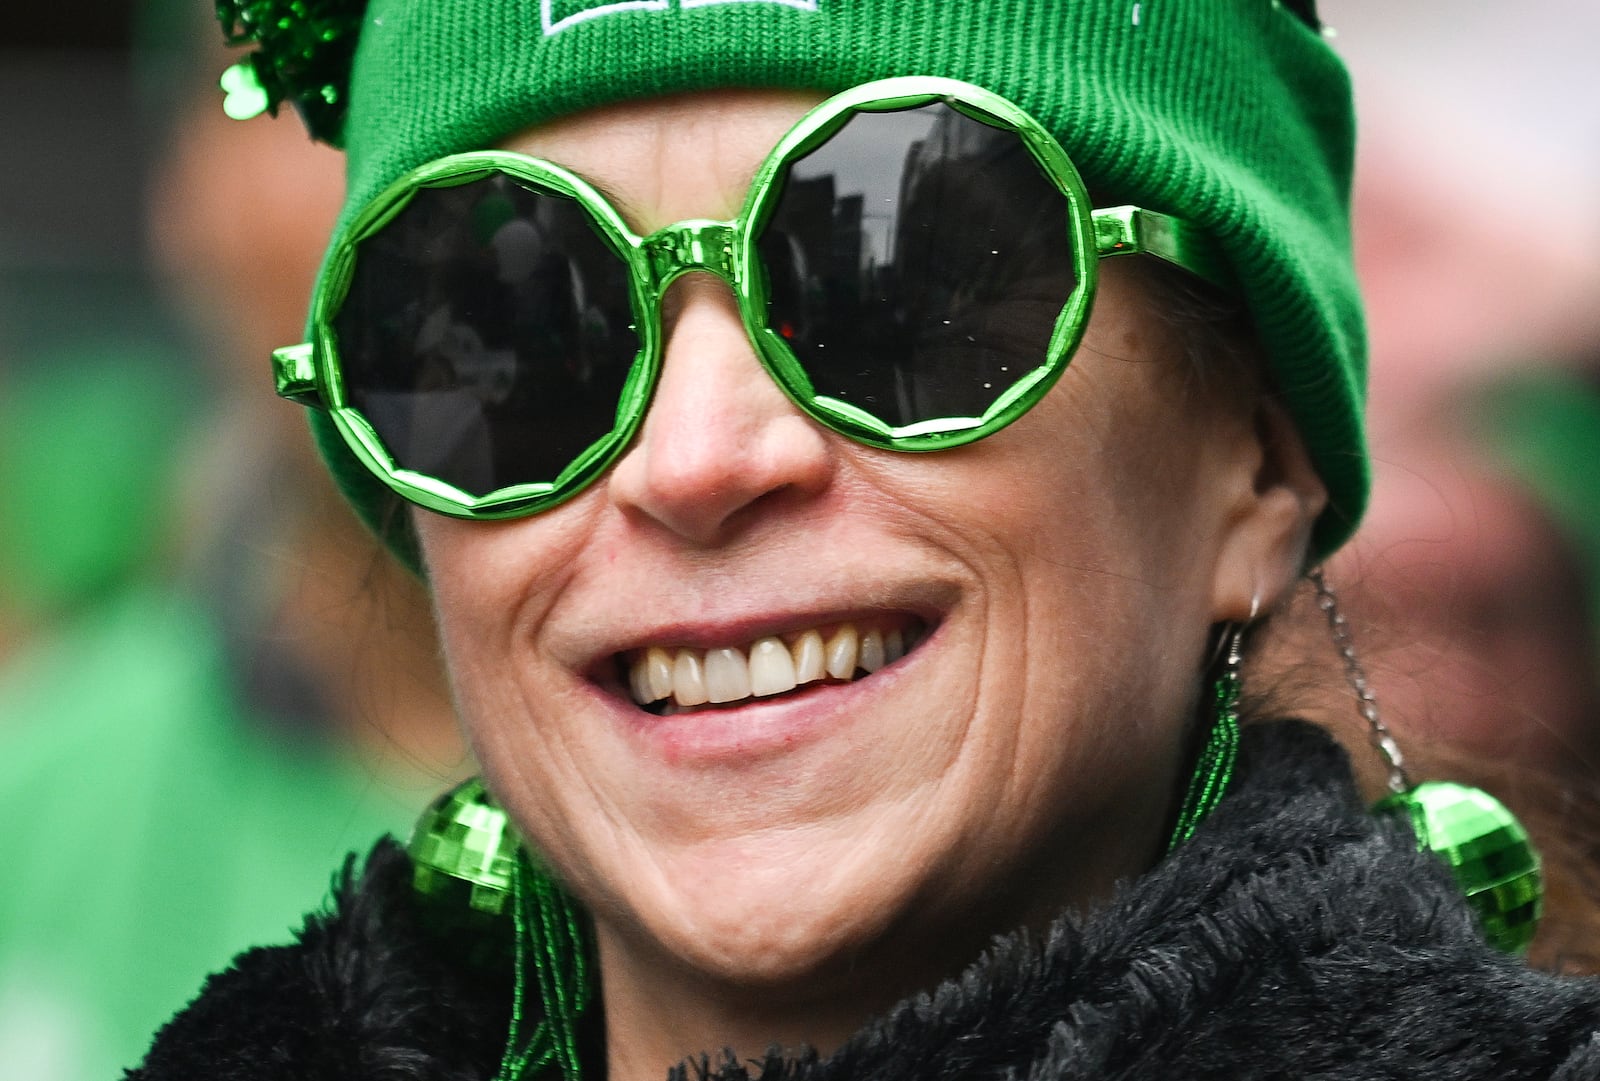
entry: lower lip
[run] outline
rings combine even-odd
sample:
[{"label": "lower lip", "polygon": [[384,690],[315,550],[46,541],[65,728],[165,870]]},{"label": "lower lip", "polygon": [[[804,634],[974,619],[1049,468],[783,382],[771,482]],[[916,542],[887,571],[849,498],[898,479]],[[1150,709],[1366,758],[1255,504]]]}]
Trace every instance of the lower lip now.
[{"label": "lower lip", "polygon": [[846,729],[861,717],[872,715],[876,698],[903,679],[908,663],[926,651],[931,639],[924,639],[910,654],[891,665],[849,683],[820,684],[767,699],[754,699],[737,706],[693,710],[669,716],[656,716],[608,694],[619,724],[634,743],[643,743],[651,754],[672,765],[746,765],[789,753]]}]

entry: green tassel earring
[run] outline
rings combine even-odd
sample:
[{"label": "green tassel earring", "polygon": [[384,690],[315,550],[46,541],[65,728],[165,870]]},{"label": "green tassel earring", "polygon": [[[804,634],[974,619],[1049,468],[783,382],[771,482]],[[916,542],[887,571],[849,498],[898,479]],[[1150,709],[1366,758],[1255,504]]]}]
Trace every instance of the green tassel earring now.
[{"label": "green tassel earring", "polygon": [[1501,950],[1517,954],[1528,948],[1542,915],[1543,885],[1539,858],[1519,820],[1498,800],[1480,789],[1447,782],[1410,782],[1399,746],[1380,718],[1365,672],[1356,657],[1350,630],[1320,568],[1309,575],[1345,667],[1347,680],[1355,694],[1359,711],[1371,730],[1374,745],[1386,761],[1391,794],[1374,805],[1374,813],[1404,815],[1415,832],[1420,850],[1433,852],[1447,863],[1474,913],[1487,940]]},{"label": "green tassel earring", "polygon": [[[525,1081],[556,1067],[564,1081],[582,1081],[578,1047],[578,1021],[592,994],[588,925],[581,912],[550,875],[538,867],[518,839],[506,813],[493,802],[480,781],[474,777],[439,798],[422,814],[407,848],[413,864],[413,886],[434,927],[455,938],[470,955],[511,951],[513,972],[513,1002],[505,1052],[494,1081]],[[537,991],[539,1013],[531,1012],[528,989]]]},{"label": "green tassel earring", "polygon": [[1169,852],[1189,839],[1198,825],[1220,802],[1232,779],[1239,741],[1238,706],[1242,682],[1241,672],[1243,624],[1234,624],[1227,630],[1223,668],[1213,687],[1213,721],[1191,777],[1167,847]]}]

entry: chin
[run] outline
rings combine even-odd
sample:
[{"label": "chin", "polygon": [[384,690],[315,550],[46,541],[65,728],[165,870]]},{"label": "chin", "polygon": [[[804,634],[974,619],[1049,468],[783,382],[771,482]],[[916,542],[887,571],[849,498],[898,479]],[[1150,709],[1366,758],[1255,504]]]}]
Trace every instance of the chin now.
[{"label": "chin", "polygon": [[731,896],[708,900],[702,892],[686,899],[674,899],[669,910],[661,913],[659,925],[645,929],[646,935],[701,981],[768,991],[826,985],[885,937],[895,904],[813,894],[798,901],[798,894],[760,893],[736,889]]}]

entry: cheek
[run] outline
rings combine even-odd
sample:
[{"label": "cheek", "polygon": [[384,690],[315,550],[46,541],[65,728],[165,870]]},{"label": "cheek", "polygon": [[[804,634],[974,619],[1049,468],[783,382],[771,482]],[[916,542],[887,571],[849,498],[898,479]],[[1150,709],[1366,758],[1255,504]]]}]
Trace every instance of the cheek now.
[{"label": "cheek", "polygon": [[565,507],[537,517],[506,522],[464,522],[417,510],[412,521],[421,545],[449,674],[469,733],[476,746],[485,737],[484,729],[511,715],[505,707],[521,699],[522,673],[547,666],[542,632],[565,587],[584,557],[592,516],[591,497],[586,495]]},{"label": "cheek", "polygon": [[1208,438],[1218,435],[1173,401],[1180,396],[1153,384],[1170,379],[1171,373],[1154,370],[1159,362],[1127,361],[1090,355],[1075,362],[1039,406],[1006,431],[974,447],[952,482],[963,489],[964,520],[973,535],[1011,556],[1021,575],[1034,582],[1038,573],[1070,572],[1089,593],[1115,595],[1123,583],[1174,590],[1200,586],[1220,523],[1212,522],[1215,503]]},{"label": "cheek", "polygon": [[1024,466],[992,470],[985,484],[972,477],[975,517],[992,530],[993,547],[1005,551],[1019,616],[1028,628],[1024,658],[1015,665],[1039,699],[1028,714],[1044,718],[1030,753],[1050,759],[1060,755],[1061,732],[1049,728],[1053,711],[1081,716],[1082,769],[1125,775],[1147,769],[1154,778],[1166,775],[1194,710],[1195,690],[1209,632],[1211,578],[1224,524],[1217,515],[1221,478],[1214,452],[1221,426],[1189,411],[1168,361],[1123,360],[1092,353],[1076,363],[1034,412],[1014,426],[1016,439],[1029,447],[1032,460]]},{"label": "cheek", "polygon": [[434,597],[441,642],[461,723],[490,789],[502,800],[526,836],[539,838],[540,849],[559,866],[583,866],[569,823],[582,819],[598,826],[595,808],[581,802],[593,788],[585,762],[595,754],[584,742],[584,729],[558,722],[579,713],[583,704],[569,701],[572,690],[548,646],[546,629],[572,578],[599,547],[586,543],[593,529],[590,497],[584,496],[565,507],[537,517],[502,523],[462,522],[418,511],[415,521]]},{"label": "cheek", "polygon": [[1170,417],[1171,397],[1148,386],[1155,365],[1100,359],[1072,368],[1039,406],[1015,425],[990,439],[940,457],[867,457],[865,466],[895,473],[883,486],[900,493],[918,529],[958,554],[983,584],[982,679],[975,691],[977,712],[1010,721],[974,731],[986,760],[1003,769],[996,810],[1028,816],[1075,801],[1093,803],[1081,779],[1098,776],[1106,789],[1141,790],[1160,808],[1195,701],[1196,676],[1208,634],[1209,575],[1198,505],[1208,496],[1196,424]]},{"label": "cheek", "polygon": [[558,509],[531,517],[498,522],[463,521],[421,510],[413,510],[412,524],[420,544],[429,585],[443,625],[464,622],[499,624],[508,619],[539,621],[545,609],[560,592],[580,557],[588,551],[597,505],[597,493],[590,491]]}]

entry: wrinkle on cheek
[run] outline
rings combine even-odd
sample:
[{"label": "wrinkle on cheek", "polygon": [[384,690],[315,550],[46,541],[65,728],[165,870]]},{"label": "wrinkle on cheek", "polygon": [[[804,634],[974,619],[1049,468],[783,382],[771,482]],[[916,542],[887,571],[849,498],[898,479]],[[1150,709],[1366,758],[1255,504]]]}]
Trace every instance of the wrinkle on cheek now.
[{"label": "wrinkle on cheek", "polygon": [[[971,808],[974,785],[989,789],[977,797],[990,805],[997,816],[1006,811],[1025,816],[1031,806],[1027,765],[1030,720],[1036,698],[1050,698],[1049,690],[1035,687],[1036,678],[1044,671],[1034,666],[1040,655],[1034,638],[1042,629],[1035,625],[1024,559],[1010,552],[985,564],[986,594],[974,599],[981,609],[966,616],[984,630],[970,646],[971,692],[965,723],[954,731],[948,766],[935,774],[934,807]],[[1014,603],[999,608],[995,602],[1001,598],[1014,598]],[[1001,555],[1002,546],[994,545],[991,556]]]},{"label": "wrinkle on cheek", "polygon": [[549,704],[541,708],[523,686],[520,703],[513,694],[506,703],[477,719],[489,729],[480,733],[479,751],[494,782],[493,790],[503,794],[520,830],[566,879],[589,896],[608,893],[604,878],[591,857],[592,852],[632,852],[632,860],[645,860],[649,846],[639,837],[638,824],[621,810],[605,788],[582,764],[591,753],[575,742],[583,738],[548,715]]},{"label": "wrinkle on cheek", "polygon": [[[562,507],[533,517],[501,522],[458,521],[417,512],[415,523],[441,620],[468,621],[477,626],[477,634],[500,635],[504,622],[537,625],[580,568],[596,515],[591,492]],[[493,645],[495,637],[483,639]]]},{"label": "wrinkle on cheek", "polygon": [[[1018,744],[1015,720],[1025,702],[1022,690],[1033,656],[1027,641],[1032,613],[1027,604],[1030,551],[1015,544],[1018,531],[1008,520],[1027,508],[1027,499],[1001,499],[997,515],[941,515],[937,509],[949,505],[953,488],[968,490],[976,499],[986,489],[967,483],[983,472],[964,468],[957,478],[931,456],[909,456],[862,450],[852,474],[851,505],[874,517],[901,521],[903,532],[935,547],[972,581],[985,583],[981,591],[964,596],[962,622],[983,630],[961,645],[961,664],[972,672],[967,701],[951,705],[964,710],[965,722],[934,743],[915,718],[907,718],[895,775],[886,779],[885,790],[903,787],[905,776],[921,774],[933,782],[906,793],[904,801],[916,801],[926,809],[967,805],[970,786],[989,776],[1014,776]],[[1020,606],[997,609],[999,599],[1020,598]]]}]

